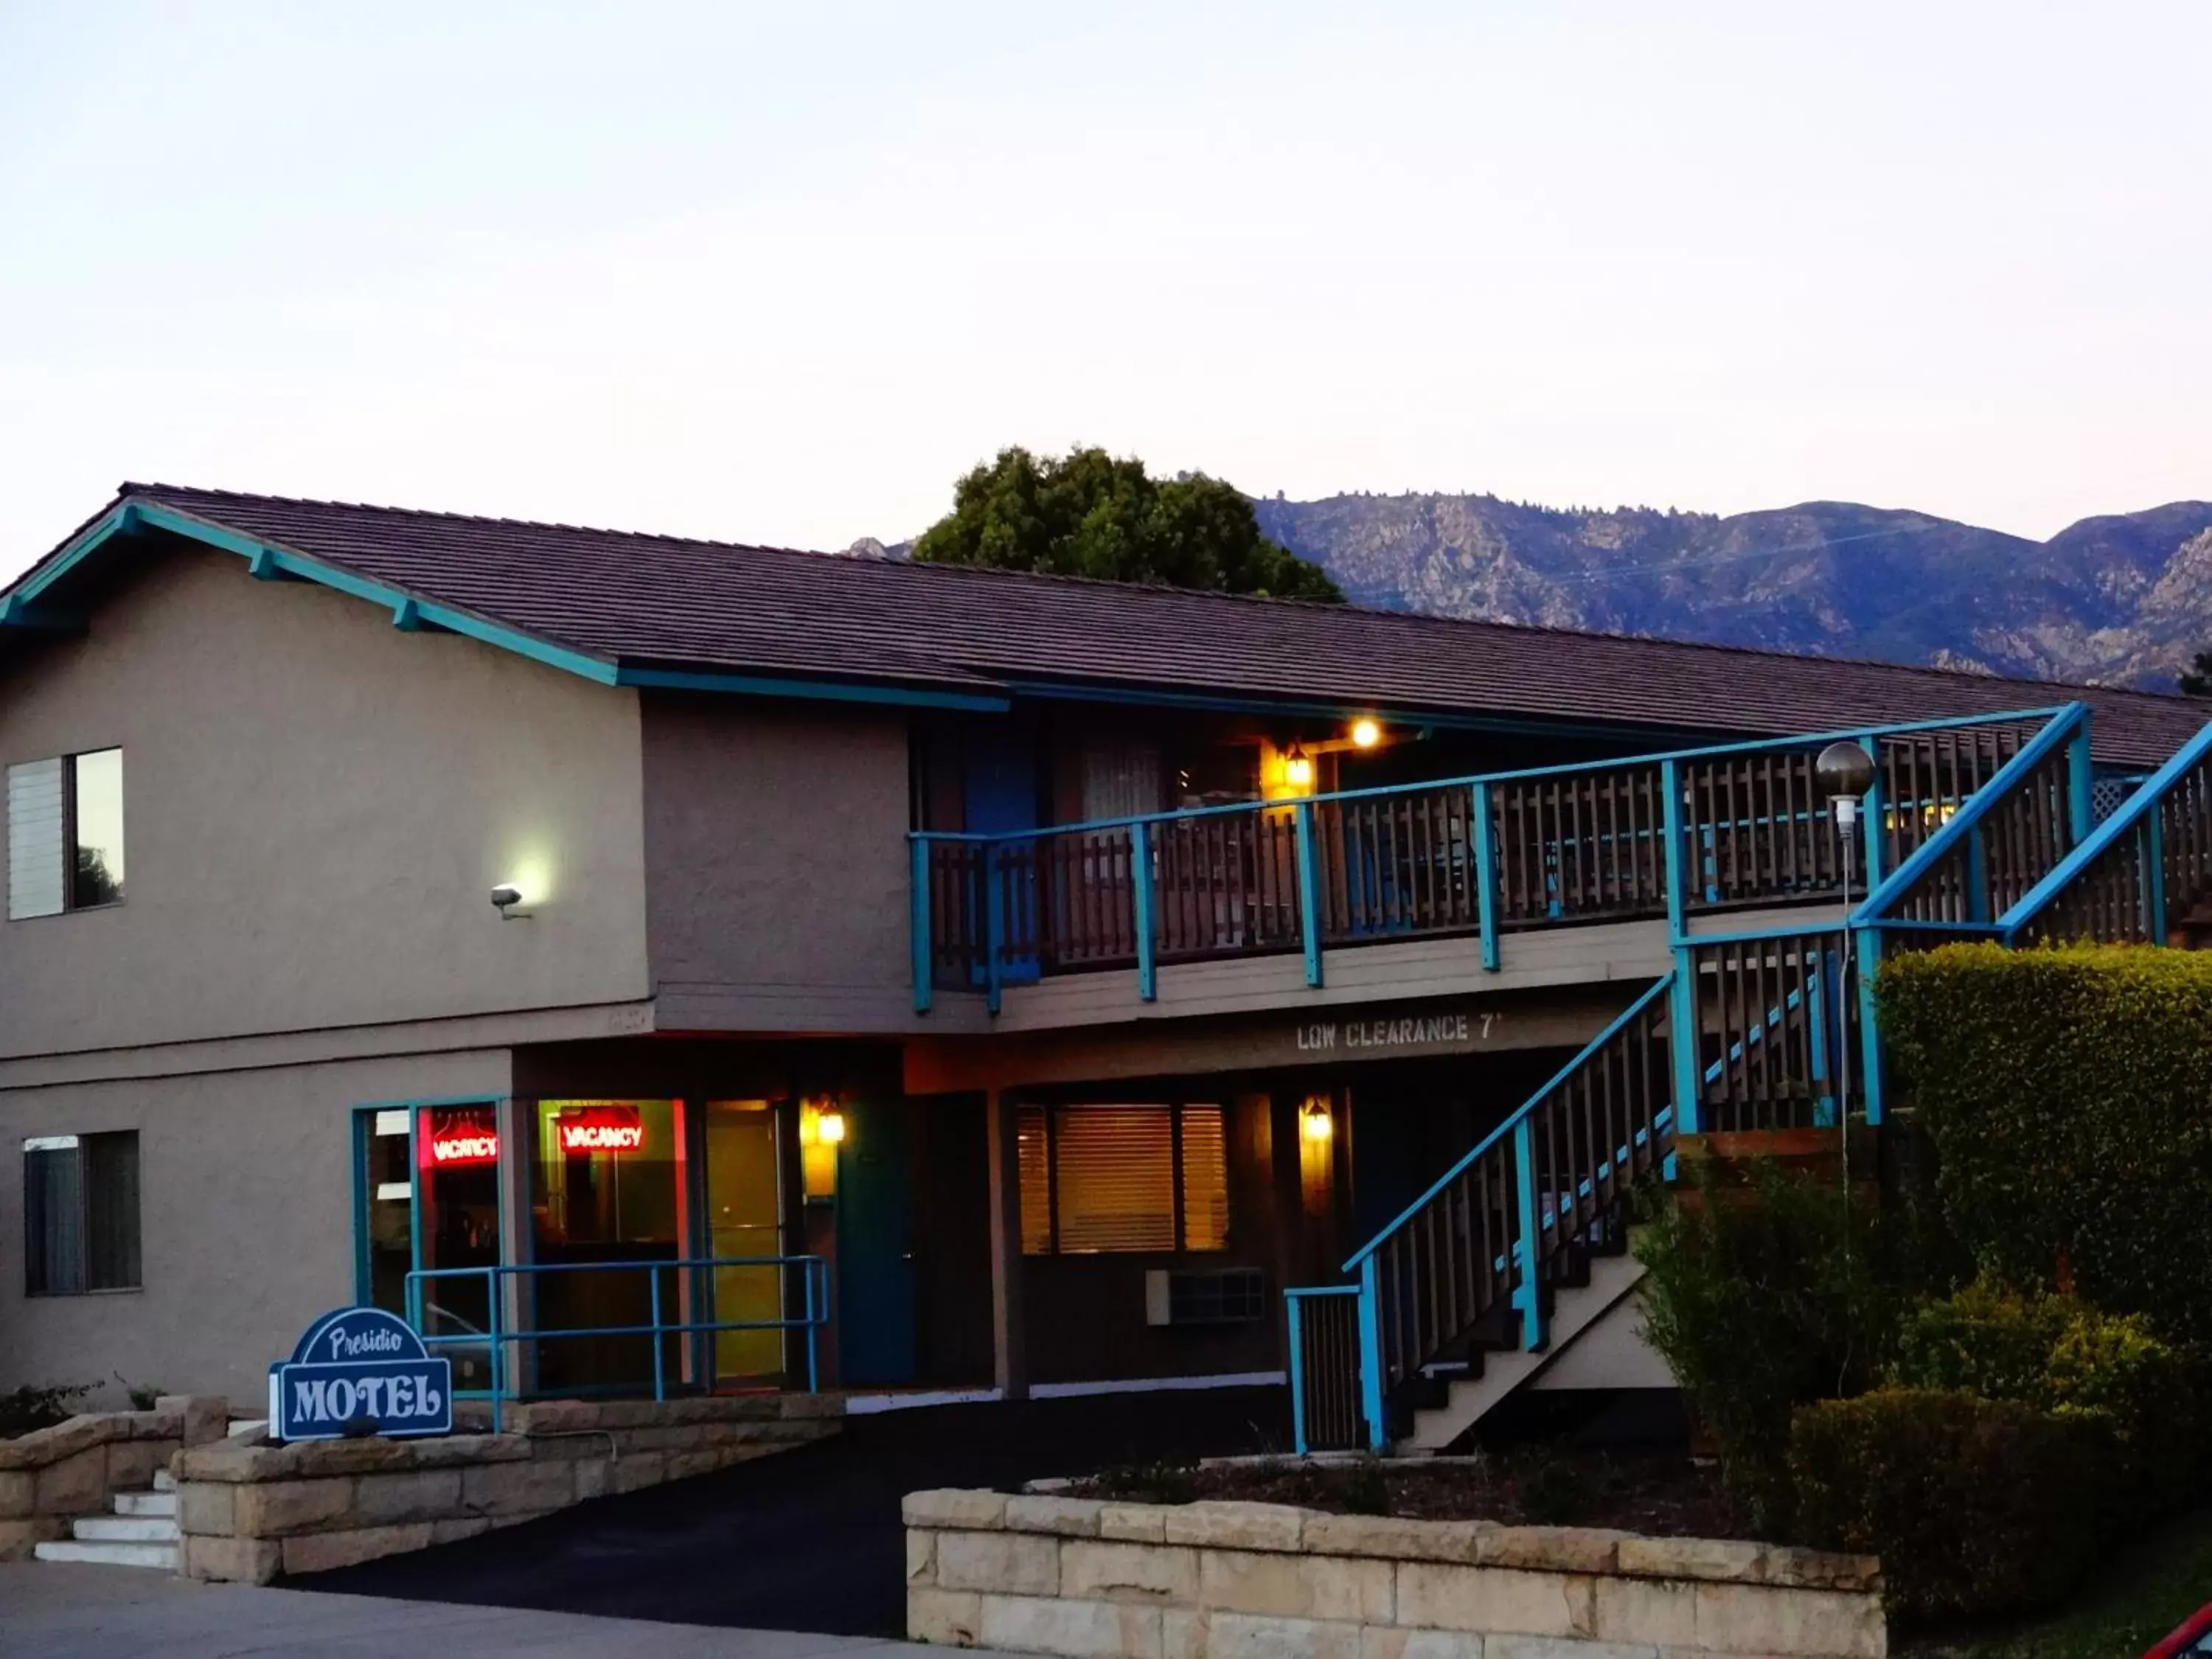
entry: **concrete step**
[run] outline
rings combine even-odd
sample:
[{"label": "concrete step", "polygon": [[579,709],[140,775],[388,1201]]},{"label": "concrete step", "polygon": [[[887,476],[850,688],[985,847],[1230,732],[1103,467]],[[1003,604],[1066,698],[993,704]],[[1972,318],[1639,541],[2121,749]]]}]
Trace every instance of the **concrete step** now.
[{"label": "concrete step", "polygon": [[35,1545],[33,1553],[38,1560],[152,1568],[174,1571],[178,1563],[178,1546],[173,1543],[117,1542],[86,1542],[73,1540],[42,1541]]},{"label": "concrete step", "polygon": [[174,1543],[180,1534],[173,1517],[111,1516],[81,1517],[72,1523],[72,1534],[80,1542],[149,1543]]},{"label": "concrete step", "polygon": [[175,1479],[164,1468],[155,1472],[152,1480],[152,1490],[158,1493],[173,1493],[175,1489]]},{"label": "concrete step", "polygon": [[154,1516],[172,1517],[176,1514],[177,1498],[173,1489],[136,1492],[122,1492],[113,1494],[112,1501],[114,1513],[119,1516],[147,1517]]}]

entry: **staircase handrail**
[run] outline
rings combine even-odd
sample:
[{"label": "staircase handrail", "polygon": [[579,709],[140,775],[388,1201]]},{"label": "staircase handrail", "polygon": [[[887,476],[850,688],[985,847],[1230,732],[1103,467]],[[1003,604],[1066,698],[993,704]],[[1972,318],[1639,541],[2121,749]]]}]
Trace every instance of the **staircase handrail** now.
[{"label": "staircase handrail", "polygon": [[1355,1272],[1373,1253],[1408,1223],[1467,1170],[1532,1114],[1536,1106],[1671,988],[1674,975],[1672,969],[1652,984],[1560,1069],[1446,1171],[1400,1214],[1343,1264],[1344,1272]]},{"label": "staircase handrail", "polygon": [[2209,722],[2142,783],[2060,862],[1995,922],[1994,928],[2008,945],[2095,860],[2136,827],[2145,816],[2160,806],[2174,785],[2212,750],[2212,722]]},{"label": "staircase handrail", "polygon": [[[2006,797],[2011,788],[2082,732],[2090,714],[2087,704],[2075,701],[2052,711],[2044,728],[1960,806],[1944,824],[1875,888],[1850,915],[1851,926],[1885,925],[1894,920],[1886,915],[1930,870],[1960,849],[1984,816]],[[1996,933],[1997,923],[1960,922],[1942,924],[1946,931]]]}]

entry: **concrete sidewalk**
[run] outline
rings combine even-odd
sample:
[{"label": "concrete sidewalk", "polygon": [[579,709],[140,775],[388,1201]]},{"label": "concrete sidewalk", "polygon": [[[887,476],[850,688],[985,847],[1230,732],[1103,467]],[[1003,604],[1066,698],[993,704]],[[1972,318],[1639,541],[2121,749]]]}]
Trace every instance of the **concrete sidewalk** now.
[{"label": "concrete sidewalk", "polygon": [[283,1656],[340,1656],[342,1659],[422,1659],[435,1654],[465,1654],[471,1659],[625,1659],[631,1656],[683,1656],[683,1659],[908,1659],[940,1650],[880,1639],[765,1632],[223,1584],[198,1584],[150,1570],[39,1563],[0,1564],[0,1659],[128,1659],[158,1654],[167,1659],[275,1659]]}]

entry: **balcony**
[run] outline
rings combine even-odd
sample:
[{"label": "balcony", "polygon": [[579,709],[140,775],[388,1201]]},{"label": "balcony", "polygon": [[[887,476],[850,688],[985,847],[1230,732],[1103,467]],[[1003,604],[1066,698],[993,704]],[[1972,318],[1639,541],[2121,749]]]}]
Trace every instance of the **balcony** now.
[{"label": "balcony", "polygon": [[[981,992],[995,1015],[1007,988],[1062,975],[1127,972],[1134,1001],[1154,1001],[1162,966],[1271,956],[1303,957],[1304,984],[1318,988],[1340,954],[1400,941],[1457,938],[1475,942],[1481,969],[1498,973],[1531,934],[1608,923],[1666,922],[1663,952],[1710,917],[1835,905],[1899,869],[2002,769],[2030,755],[2047,787],[2019,793],[2023,806],[1976,829],[1956,870],[1922,896],[1929,924],[1970,932],[2020,882],[2033,883],[2080,836],[2090,795],[2086,720],[2073,708],[1808,734],[1790,738],[981,836],[922,831],[911,834],[915,1006],[926,1012],[938,990]],[[1814,775],[1816,755],[1838,739],[1860,743],[1877,769],[1851,868]]]}]

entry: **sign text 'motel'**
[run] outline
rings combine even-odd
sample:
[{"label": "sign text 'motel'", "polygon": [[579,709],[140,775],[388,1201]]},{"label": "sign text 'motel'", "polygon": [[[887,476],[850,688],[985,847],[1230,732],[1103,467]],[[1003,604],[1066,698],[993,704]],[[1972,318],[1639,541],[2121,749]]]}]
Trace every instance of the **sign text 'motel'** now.
[{"label": "sign text 'motel'", "polygon": [[429,1354],[420,1336],[402,1320],[384,1310],[353,1306],[328,1313],[313,1323],[299,1340],[291,1360],[270,1367],[270,1418],[272,1437],[282,1441],[336,1438],[364,1432],[397,1437],[450,1434],[453,1428],[451,1361]]}]

